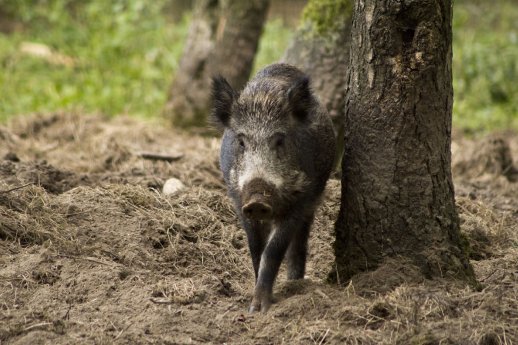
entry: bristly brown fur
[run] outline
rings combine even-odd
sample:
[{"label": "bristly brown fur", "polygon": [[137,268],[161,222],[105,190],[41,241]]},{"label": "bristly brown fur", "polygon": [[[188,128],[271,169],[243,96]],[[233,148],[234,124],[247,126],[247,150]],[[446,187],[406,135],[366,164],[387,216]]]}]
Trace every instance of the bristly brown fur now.
[{"label": "bristly brown fur", "polygon": [[331,121],[325,109],[311,93],[308,77],[295,67],[285,64],[274,64],[263,69],[247,84],[239,97],[233,104],[229,104],[231,92],[224,81],[215,80],[216,98],[215,114],[225,127],[220,156],[221,168],[231,197],[234,201],[235,209],[246,232],[256,278],[256,286],[250,310],[266,312],[270,306],[273,286],[281,261],[286,257],[288,269],[288,279],[303,279],[305,270],[308,238],[316,207],[331,172],[335,150],[335,139]]},{"label": "bristly brown fur", "polygon": [[232,88],[226,79],[220,75],[212,77],[212,88],[213,110],[210,117],[209,117],[211,124],[215,125],[218,127],[223,127],[227,126],[230,118],[232,105],[234,101],[238,97],[236,93]]}]

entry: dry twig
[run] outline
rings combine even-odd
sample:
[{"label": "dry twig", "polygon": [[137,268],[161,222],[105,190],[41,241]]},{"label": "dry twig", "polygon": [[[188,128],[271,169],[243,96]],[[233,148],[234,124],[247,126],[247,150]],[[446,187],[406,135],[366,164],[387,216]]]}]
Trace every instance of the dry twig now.
[{"label": "dry twig", "polygon": [[138,156],[144,159],[153,160],[164,161],[171,162],[176,161],[180,159],[185,155],[183,154],[163,154],[151,152],[141,152],[137,154],[139,155]]},{"label": "dry twig", "polygon": [[0,191],[0,194],[8,193],[13,191],[21,189],[33,184],[32,182],[30,183],[28,183],[24,185],[13,188],[8,190]]}]

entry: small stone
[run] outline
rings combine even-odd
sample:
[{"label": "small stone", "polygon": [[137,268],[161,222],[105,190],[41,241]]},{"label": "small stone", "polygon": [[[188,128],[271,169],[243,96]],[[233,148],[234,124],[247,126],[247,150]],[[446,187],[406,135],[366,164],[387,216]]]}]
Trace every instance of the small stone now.
[{"label": "small stone", "polygon": [[14,162],[20,162],[20,160],[18,156],[13,152],[9,152],[4,156],[4,160],[6,160]]},{"label": "small stone", "polygon": [[169,178],[165,183],[163,187],[162,191],[164,195],[174,195],[185,189],[185,185],[179,180],[175,178]]}]

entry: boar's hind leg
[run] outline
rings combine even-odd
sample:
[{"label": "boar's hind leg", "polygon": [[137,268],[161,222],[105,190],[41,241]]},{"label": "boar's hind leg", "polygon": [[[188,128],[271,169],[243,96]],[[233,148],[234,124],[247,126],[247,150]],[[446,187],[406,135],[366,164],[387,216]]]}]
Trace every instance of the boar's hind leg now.
[{"label": "boar's hind leg", "polygon": [[294,234],[288,249],[286,257],[287,261],[287,276],[289,280],[304,279],[307,253],[307,246],[310,230],[313,220],[313,215],[310,215],[296,231]]},{"label": "boar's hind leg", "polygon": [[273,227],[261,257],[259,268],[258,276],[254,293],[254,297],[250,308],[250,312],[258,311],[267,312],[271,304],[271,299],[274,283],[281,263],[286,253],[289,244],[292,239],[292,229],[300,225],[293,221],[287,220]]},{"label": "boar's hind leg", "polygon": [[257,283],[258,274],[262,252],[263,252],[271,227],[270,223],[256,221],[252,221],[246,220],[244,226],[247,237],[248,243],[253,265],[255,277]]}]

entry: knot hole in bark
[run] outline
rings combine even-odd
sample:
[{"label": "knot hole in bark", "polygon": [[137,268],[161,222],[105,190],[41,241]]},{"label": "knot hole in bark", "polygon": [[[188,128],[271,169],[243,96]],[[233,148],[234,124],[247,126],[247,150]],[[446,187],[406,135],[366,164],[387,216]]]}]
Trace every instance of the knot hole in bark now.
[{"label": "knot hole in bark", "polygon": [[[429,65],[437,54],[437,49],[442,53],[446,53],[445,44],[441,38],[444,34],[441,28],[446,19],[441,10],[440,4],[435,0],[404,0],[395,14],[394,23],[394,32],[399,40],[399,46],[403,61],[410,63],[411,69],[415,69],[420,65]],[[444,57],[441,53],[440,58]]]},{"label": "knot hole in bark", "polygon": [[413,18],[411,13],[407,11],[402,11],[404,12],[400,12],[396,19],[397,31],[399,34],[401,39],[402,49],[404,51],[411,49],[417,29],[418,21]]},{"label": "knot hole in bark", "polygon": [[[398,48],[399,61],[402,65],[400,71],[408,71],[422,70],[424,66],[428,65],[430,59],[433,58],[433,52],[431,52],[429,47],[438,45],[434,44],[434,37],[438,35],[435,31],[435,18],[433,12],[428,14],[421,8],[417,5],[413,4],[402,9],[398,12],[395,18],[394,25],[395,40]],[[434,17],[432,20],[426,18]]]},{"label": "knot hole in bark", "polygon": [[415,30],[416,32],[415,26],[410,26],[412,27],[403,27],[401,32],[402,42],[404,46],[409,46],[412,44],[415,34]]}]

